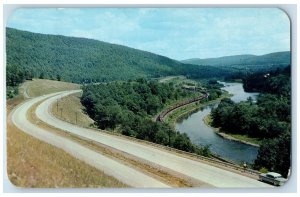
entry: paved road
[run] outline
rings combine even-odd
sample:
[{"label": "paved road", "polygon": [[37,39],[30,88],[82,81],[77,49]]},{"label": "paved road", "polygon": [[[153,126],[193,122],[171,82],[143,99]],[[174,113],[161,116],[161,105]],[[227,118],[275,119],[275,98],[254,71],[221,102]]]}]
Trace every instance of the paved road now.
[{"label": "paved road", "polygon": [[[119,180],[124,183],[134,187],[157,188],[166,188],[171,187],[153,178],[127,166],[109,158],[104,156],[73,141],[65,137],[60,136],[46,130],[38,127],[30,122],[28,120],[26,116],[28,109],[36,103],[52,96],[58,95],[57,93],[53,93],[48,95],[35,98],[23,103],[16,108],[12,113],[12,120],[15,125],[21,130],[28,134],[45,142],[53,145],[64,150],[75,157],[103,171],[107,174],[117,178]],[[77,91],[72,91],[73,93]]]},{"label": "paved road", "polygon": [[189,159],[182,157],[159,148],[126,139],[116,136],[111,135],[90,129],[83,128],[63,121],[56,118],[50,114],[50,105],[56,101],[59,98],[77,92],[75,91],[68,91],[70,92],[65,92],[52,97],[46,100],[37,107],[36,114],[38,118],[55,127],[72,133],[83,137],[106,145],[133,155],[135,156],[173,170],[216,187],[227,188],[249,188],[272,187],[269,185],[258,181],[232,172]]}]

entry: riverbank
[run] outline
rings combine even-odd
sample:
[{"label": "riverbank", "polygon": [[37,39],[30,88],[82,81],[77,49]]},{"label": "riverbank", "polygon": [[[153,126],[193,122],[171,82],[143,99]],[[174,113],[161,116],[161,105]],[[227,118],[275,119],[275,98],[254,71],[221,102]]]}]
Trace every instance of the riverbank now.
[{"label": "riverbank", "polygon": [[[203,103],[199,102],[189,104],[180,108],[176,109],[172,112],[166,117],[165,122],[169,124],[174,128],[175,128],[176,122],[181,118],[195,112],[196,111],[207,106],[215,104],[219,102],[224,98],[228,98],[233,96],[227,93],[228,94],[225,94],[221,97],[217,99]],[[203,117],[203,122],[209,127],[218,135],[226,139],[249,145],[256,147],[260,147],[261,141],[255,138],[252,138],[245,135],[235,134],[230,134],[222,132],[221,132],[219,128],[216,128],[211,125],[212,120],[210,114],[209,115],[204,118]]]},{"label": "riverbank", "polygon": [[209,101],[204,103],[198,102],[189,104],[185,106],[178,108],[171,112],[170,113],[170,114],[166,116],[165,122],[169,124],[174,128],[175,128],[176,122],[181,118],[186,115],[190,114],[198,110],[207,106],[215,104],[219,102],[224,98],[228,98],[232,96],[231,94],[225,93],[224,95],[217,99]]},{"label": "riverbank", "polygon": [[212,121],[211,116],[210,114],[203,118],[203,122],[209,127],[212,128],[213,131],[220,136],[226,139],[235,141],[249,145],[257,147],[261,147],[260,146],[261,141],[255,138],[251,138],[245,135],[235,134],[230,134],[222,132],[221,132],[219,128],[216,128],[211,125]]}]

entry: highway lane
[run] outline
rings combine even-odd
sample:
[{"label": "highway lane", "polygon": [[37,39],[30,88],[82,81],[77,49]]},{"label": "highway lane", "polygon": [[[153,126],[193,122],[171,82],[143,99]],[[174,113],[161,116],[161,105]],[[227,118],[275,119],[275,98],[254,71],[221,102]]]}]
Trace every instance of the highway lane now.
[{"label": "highway lane", "polygon": [[48,124],[60,129],[70,132],[74,134],[106,145],[151,162],[170,169],[211,185],[222,188],[250,188],[273,187],[269,185],[247,177],[245,176],[228,171],[197,161],[178,156],[162,149],[145,144],[123,138],[94,130],[80,127],[63,121],[56,118],[50,113],[50,106],[58,99],[64,96],[75,93],[77,91],[70,91],[59,94],[48,99],[43,102],[37,107],[36,112],[37,117]]},{"label": "highway lane", "polygon": [[[79,144],[65,137],[60,136],[44,129],[39,127],[28,120],[26,115],[29,109],[35,104],[47,98],[57,95],[64,94],[63,92],[59,94],[55,93],[44,96],[34,98],[20,104],[12,113],[12,121],[19,129],[32,136],[38,139],[62,149],[73,156],[93,166],[107,174],[112,176],[124,183],[134,187],[153,188],[168,188],[171,187],[143,173],[98,153]],[[72,93],[79,92],[77,91],[72,91]]]}]

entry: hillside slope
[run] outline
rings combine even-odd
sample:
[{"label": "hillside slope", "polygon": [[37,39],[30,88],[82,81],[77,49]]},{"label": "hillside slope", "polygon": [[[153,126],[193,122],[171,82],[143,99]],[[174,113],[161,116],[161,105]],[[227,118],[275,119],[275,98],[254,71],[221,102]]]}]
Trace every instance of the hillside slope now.
[{"label": "hillside slope", "polygon": [[7,84],[14,86],[19,83],[25,78],[35,77],[61,80],[78,83],[88,82],[105,82],[115,80],[121,80],[158,77],[172,75],[184,75],[196,78],[207,78],[213,76],[217,76],[221,77],[230,73],[222,69],[213,68],[208,66],[199,68],[199,66],[185,64],[169,58],[152,53],[123,46],[84,38],[78,38],[55,35],[48,35],[29,32],[10,28],[6,28],[7,75]]},{"label": "hillside slope", "polygon": [[216,58],[212,58],[202,59],[196,58],[184,60],[181,62],[186,63],[200,65],[222,66],[245,65],[286,65],[290,64],[291,60],[291,55],[290,51],[286,51],[282,52],[279,52],[267,54],[259,56],[253,55],[243,55],[227,56]]},{"label": "hillside slope", "polygon": [[85,80],[104,81],[119,79],[125,79],[140,77],[168,75],[174,74],[172,67],[182,64],[174,60],[147,52],[127,47],[84,38],[77,38],[61,36],[40,34],[17,30],[10,28],[6,28],[7,58],[7,65],[17,65],[32,72],[35,75],[43,74],[45,78],[56,78],[58,73],[65,80],[69,81],[80,82]]},{"label": "hillside slope", "polygon": [[[123,46],[90,39],[82,38],[69,37],[57,35],[50,35],[34,33],[10,28],[6,28],[6,56],[7,60],[6,77],[7,86],[15,86],[21,83],[26,79],[34,77],[38,78],[53,79],[77,83],[106,82],[116,80],[124,80],[142,78],[152,78],[175,75],[183,75],[189,78],[199,79],[208,78],[224,78],[245,71],[242,67],[221,67],[217,64],[213,66],[209,65],[205,66],[200,66],[193,64],[187,64],[156,54]],[[267,65],[252,66],[253,71],[264,69],[274,69],[274,66]],[[265,62],[273,63],[274,56],[267,56],[263,58]],[[276,56],[279,60],[281,56]]]}]

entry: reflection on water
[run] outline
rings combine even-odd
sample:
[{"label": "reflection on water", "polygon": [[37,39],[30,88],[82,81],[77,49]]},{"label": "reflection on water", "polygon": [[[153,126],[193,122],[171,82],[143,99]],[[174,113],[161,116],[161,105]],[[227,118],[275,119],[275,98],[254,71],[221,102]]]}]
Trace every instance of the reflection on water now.
[{"label": "reflection on water", "polygon": [[251,97],[254,101],[255,100],[259,93],[251,93],[245,92],[242,84],[240,83],[232,83],[218,82],[224,85],[224,87],[220,89],[222,89],[227,91],[231,94],[233,94],[234,95],[230,98],[235,102],[245,101],[249,98],[247,97]]},{"label": "reflection on water", "polygon": [[[240,163],[244,161],[251,163],[255,160],[257,156],[258,148],[256,147],[234,141],[231,141],[223,138],[216,134],[211,127],[207,126],[202,119],[210,113],[212,108],[217,106],[217,104],[214,105],[205,107],[196,111],[191,114],[181,118],[176,125],[177,130],[183,133],[187,133],[193,143],[201,145],[211,145],[210,147],[211,151],[224,158],[235,162]],[[250,96],[254,101],[259,93],[245,93],[241,83],[228,83],[220,82],[226,86],[223,89],[234,95],[231,99],[235,102],[245,101]]]}]

